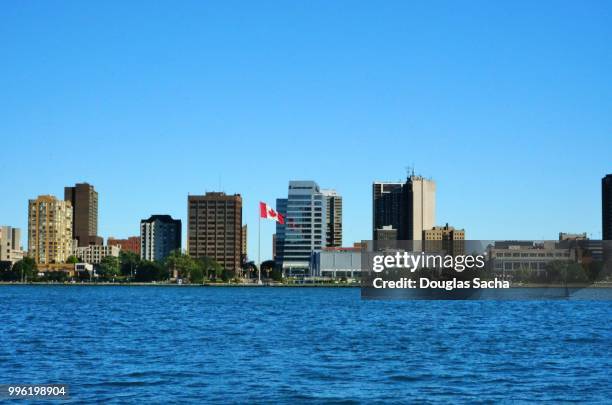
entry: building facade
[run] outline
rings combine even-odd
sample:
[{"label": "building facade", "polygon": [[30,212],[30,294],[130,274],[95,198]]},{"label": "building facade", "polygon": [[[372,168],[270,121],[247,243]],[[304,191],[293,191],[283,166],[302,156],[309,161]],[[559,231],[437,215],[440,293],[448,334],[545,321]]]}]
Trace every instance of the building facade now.
[{"label": "building facade", "polygon": [[356,247],[348,248],[325,248],[320,251],[313,252],[311,259],[311,273],[313,277],[329,278],[336,279],[353,279],[361,277],[361,249]]},{"label": "building facade", "polygon": [[181,220],[177,219],[173,219],[170,215],[153,215],[145,220],[141,220],[141,242],[140,255],[143,260],[154,261],[160,261],[164,259],[173,251],[181,248]]},{"label": "building facade", "polygon": [[8,226],[0,226],[0,262],[10,262],[11,265],[23,258],[24,254],[21,243],[21,231],[19,228],[15,228]]},{"label": "building facade", "polygon": [[420,241],[423,237],[423,231],[431,229],[435,224],[435,205],[436,185],[434,181],[420,176],[410,175],[405,183],[383,182],[373,182],[373,237],[376,241],[377,234],[383,234],[376,231],[393,229],[397,230],[397,239],[402,240]]},{"label": "building facade", "polygon": [[400,224],[398,236],[402,240],[422,240],[423,231],[433,228],[435,225],[435,201],[436,187],[435,182],[420,176],[411,175],[403,186],[402,195],[402,208],[400,211]]},{"label": "building facade", "polygon": [[385,225],[387,226],[382,226],[382,227],[375,230],[374,239],[375,240],[380,241],[397,240],[397,229],[393,228],[393,226],[391,225]]},{"label": "building facade", "polygon": [[522,270],[526,270],[537,273],[545,272],[547,264],[553,261],[576,261],[574,250],[562,247],[553,241],[536,242],[532,241],[498,241],[487,248],[487,255],[489,262],[490,269],[494,275],[507,279],[512,279],[515,273]]},{"label": "building facade", "polygon": [[68,257],[72,254],[73,240],[72,236],[73,222],[73,212],[71,203],[68,201],[62,201],[50,195],[43,195],[35,199],[29,200],[28,217],[28,253],[35,261],[40,266],[64,263]]},{"label": "building facade", "polygon": [[83,247],[78,247],[78,246],[73,249],[73,255],[77,257],[82,263],[95,264],[100,264],[103,258],[109,256],[118,257],[121,249],[119,246],[106,245],[90,245]]},{"label": "building facade", "polygon": [[318,251],[327,246],[328,241],[327,234],[328,230],[327,213],[328,198],[314,181],[290,181],[287,198],[276,199],[276,210],[285,217],[285,224],[276,223],[275,252],[275,260],[285,274],[289,276],[305,276],[310,275],[310,265],[312,253]]},{"label": "building facade", "polygon": [[445,226],[435,226],[430,229],[423,231],[423,245],[426,251],[441,251],[443,250],[453,255],[461,255],[465,254],[465,229],[456,229],[447,223]]},{"label": "building facade", "polygon": [[242,198],[239,194],[227,195],[222,192],[209,192],[204,195],[188,195],[188,254],[194,258],[210,257],[219,263],[225,270],[238,272],[241,268],[243,248],[246,249],[246,242],[243,247],[242,207]]},{"label": "building facade", "polygon": [[125,251],[129,251],[134,253],[140,255],[141,239],[139,236],[132,236],[125,239],[116,239],[112,237],[107,238],[107,245],[112,246],[118,246],[121,250]]},{"label": "building facade", "polygon": [[241,251],[242,260],[245,262],[248,256],[248,243],[247,245],[248,237],[248,229],[247,224],[243,225],[241,230],[242,234]]},{"label": "building facade", "polygon": [[612,174],[607,174],[602,180],[602,240],[612,240]]},{"label": "building facade", "polygon": [[326,228],[326,246],[331,247],[338,247],[342,246],[342,196],[338,194],[335,190],[327,189],[329,190],[321,190],[321,191],[325,198]]},{"label": "building facade", "polygon": [[[400,222],[401,198],[402,187],[404,183],[400,182],[388,182],[374,181],[372,188],[373,226],[373,239],[377,241],[377,231],[383,229],[387,231],[392,230],[396,231],[396,240]],[[391,233],[386,231],[385,236],[388,237]],[[384,234],[380,233],[381,237]]]},{"label": "building facade", "polygon": [[98,195],[93,186],[87,183],[78,183],[71,187],[64,187],[64,200],[71,203],[73,211],[73,228],[72,230],[73,238],[77,240],[78,246],[99,245],[103,245],[103,239],[97,235],[98,227]]}]

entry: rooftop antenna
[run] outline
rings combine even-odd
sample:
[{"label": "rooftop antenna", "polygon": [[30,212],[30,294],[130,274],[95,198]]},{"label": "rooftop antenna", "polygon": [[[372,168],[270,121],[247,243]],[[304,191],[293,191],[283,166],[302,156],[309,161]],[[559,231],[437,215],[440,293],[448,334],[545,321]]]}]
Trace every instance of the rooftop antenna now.
[{"label": "rooftop antenna", "polygon": [[415,175],[414,163],[410,166],[405,166],[406,174],[409,178]]}]

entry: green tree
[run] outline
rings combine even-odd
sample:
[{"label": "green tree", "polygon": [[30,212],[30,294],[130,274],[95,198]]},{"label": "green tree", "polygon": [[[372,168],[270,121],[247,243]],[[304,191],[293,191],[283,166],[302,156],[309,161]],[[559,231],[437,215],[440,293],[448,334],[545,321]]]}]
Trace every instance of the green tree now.
[{"label": "green tree", "polygon": [[98,267],[99,272],[101,276],[109,280],[113,279],[119,275],[120,271],[119,258],[114,256],[105,256],[101,261]]},{"label": "green tree", "polygon": [[15,279],[14,281],[21,280],[25,281],[32,280],[35,276],[37,272],[37,267],[35,262],[33,258],[29,257],[24,257],[23,259],[15,263],[10,271]]},{"label": "green tree", "polygon": [[205,256],[199,259],[202,269],[204,273],[208,279],[215,279],[223,274],[223,267],[217,262],[213,259]]},{"label": "green tree", "polygon": [[191,283],[202,283],[204,278],[204,275],[203,268],[199,262],[195,262],[196,266],[191,270],[190,275],[190,279]]},{"label": "green tree", "polygon": [[121,250],[119,254],[120,268],[121,274],[125,276],[133,277],[133,276],[137,269],[140,264],[141,260],[139,255],[133,252],[125,250]]},{"label": "green tree", "polygon": [[199,265],[196,261],[186,254],[183,253],[179,250],[174,250],[167,256],[164,262],[164,265],[169,274],[174,274],[176,271],[177,278],[190,279],[191,272],[195,270]]},{"label": "green tree", "polygon": [[135,276],[136,281],[143,282],[160,281],[168,278],[168,273],[162,264],[157,262],[145,261],[141,261],[136,271]]},{"label": "green tree", "polygon": [[66,260],[66,263],[70,264],[74,264],[79,263],[79,259],[74,255],[70,255]]},{"label": "green tree", "polygon": [[265,276],[266,278],[270,278],[271,273],[274,269],[276,265],[275,261],[271,260],[268,260],[261,263],[261,266],[262,276],[266,275]]}]

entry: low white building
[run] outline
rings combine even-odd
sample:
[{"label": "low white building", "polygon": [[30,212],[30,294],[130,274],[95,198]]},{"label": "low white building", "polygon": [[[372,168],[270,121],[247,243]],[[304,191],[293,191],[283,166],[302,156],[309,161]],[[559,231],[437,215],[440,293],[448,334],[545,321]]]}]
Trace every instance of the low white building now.
[{"label": "low white building", "polygon": [[92,264],[99,264],[104,257],[111,256],[118,257],[121,250],[119,246],[97,245],[92,245],[84,247],[75,247],[73,250],[73,255],[80,259],[82,262]]},{"label": "low white building", "polygon": [[323,250],[314,252],[311,257],[310,269],[312,277],[324,277],[336,279],[343,278],[352,279],[361,277],[361,252],[359,248],[328,248]]}]

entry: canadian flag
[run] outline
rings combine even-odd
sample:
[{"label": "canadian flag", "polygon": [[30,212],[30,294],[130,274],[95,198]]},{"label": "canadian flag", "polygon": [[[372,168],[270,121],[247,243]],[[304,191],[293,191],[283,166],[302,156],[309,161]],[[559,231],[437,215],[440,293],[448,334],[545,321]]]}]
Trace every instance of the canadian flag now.
[{"label": "canadian flag", "polygon": [[260,217],[266,219],[271,219],[276,221],[281,225],[285,223],[285,221],[284,216],[279,213],[276,211],[271,207],[265,203],[264,202],[260,202]]}]

